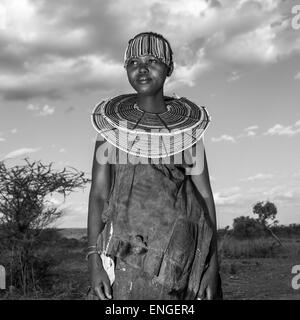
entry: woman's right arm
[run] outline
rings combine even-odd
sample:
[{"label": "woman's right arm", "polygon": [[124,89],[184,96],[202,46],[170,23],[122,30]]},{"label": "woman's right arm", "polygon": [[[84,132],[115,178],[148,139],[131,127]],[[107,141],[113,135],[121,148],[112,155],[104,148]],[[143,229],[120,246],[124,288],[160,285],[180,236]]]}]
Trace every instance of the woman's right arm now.
[{"label": "woman's right arm", "polygon": [[[109,194],[111,184],[110,169],[111,164],[107,163],[101,159],[101,155],[103,155],[105,149],[111,149],[111,148],[106,141],[96,141],[93,160],[92,173],[92,182],[89,196],[88,217],[88,246],[96,246],[98,236],[104,228],[105,224],[102,219],[102,214],[105,202]],[[101,257],[97,254],[88,255],[88,264],[91,286],[94,291],[101,300],[111,299],[111,291],[110,282],[107,274],[103,267]]]}]

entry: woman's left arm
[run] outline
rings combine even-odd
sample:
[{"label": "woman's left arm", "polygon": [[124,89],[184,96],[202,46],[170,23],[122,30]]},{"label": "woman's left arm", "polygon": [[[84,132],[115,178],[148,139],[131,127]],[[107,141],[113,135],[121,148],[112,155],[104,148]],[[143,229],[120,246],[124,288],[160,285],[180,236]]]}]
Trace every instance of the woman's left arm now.
[{"label": "woman's left arm", "polygon": [[207,163],[206,155],[204,145],[202,139],[195,144],[196,150],[196,164],[193,169],[189,173],[194,184],[205,201],[209,215],[210,223],[212,227],[213,231],[212,241],[211,243],[209,255],[209,265],[202,279],[201,283],[198,298],[206,297],[208,299],[214,299],[217,295],[218,282],[219,272],[218,257],[217,244],[217,232],[216,213],[215,204],[211,187]]}]

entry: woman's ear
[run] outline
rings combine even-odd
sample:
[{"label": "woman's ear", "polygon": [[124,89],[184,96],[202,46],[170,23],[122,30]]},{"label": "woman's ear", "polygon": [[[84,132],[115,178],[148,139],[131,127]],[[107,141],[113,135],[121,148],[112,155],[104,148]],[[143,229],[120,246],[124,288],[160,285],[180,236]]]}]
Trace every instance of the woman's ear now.
[{"label": "woman's ear", "polygon": [[173,72],[174,68],[173,62],[168,68],[168,71],[167,76],[170,77]]}]

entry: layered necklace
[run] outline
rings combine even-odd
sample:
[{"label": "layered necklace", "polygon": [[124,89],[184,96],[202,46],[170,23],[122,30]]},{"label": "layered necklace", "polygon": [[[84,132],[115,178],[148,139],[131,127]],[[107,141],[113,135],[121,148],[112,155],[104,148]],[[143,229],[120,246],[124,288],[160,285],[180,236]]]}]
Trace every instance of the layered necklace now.
[{"label": "layered necklace", "polygon": [[200,107],[189,100],[185,98],[178,98],[165,97],[166,111],[162,113],[155,113],[147,112],[139,108],[136,102],[137,98],[136,94],[129,94],[125,95],[121,95],[97,104],[92,115],[92,122],[96,130],[109,142],[118,148],[132,155],[150,158],[161,158],[170,156],[186,150],[196,143],[202,136],[208,126],[210,121],[210,117],[205,107]]}]

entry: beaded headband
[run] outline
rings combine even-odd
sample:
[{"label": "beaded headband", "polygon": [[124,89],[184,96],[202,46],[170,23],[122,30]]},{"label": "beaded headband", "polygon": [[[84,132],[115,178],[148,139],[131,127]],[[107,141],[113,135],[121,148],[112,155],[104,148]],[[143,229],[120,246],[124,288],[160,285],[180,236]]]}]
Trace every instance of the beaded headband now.
[{"label": "beaded headband", "polygon": [[132,58],[138,57],[146,55],[152,55],[168,66],[169,70],[168,75],[171,75],[174,67],[172,57],[173,53],[169,43],[162,35],[156,33],[150,32],[144,32],[146,33],[141,33],[137,35],[132,39],[129,40],[127,48],[125,52],[124,59],[124,67],[126,68],[129,61]]}]

